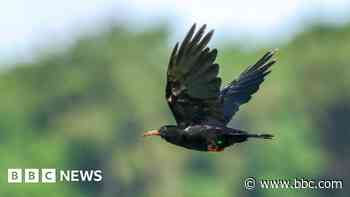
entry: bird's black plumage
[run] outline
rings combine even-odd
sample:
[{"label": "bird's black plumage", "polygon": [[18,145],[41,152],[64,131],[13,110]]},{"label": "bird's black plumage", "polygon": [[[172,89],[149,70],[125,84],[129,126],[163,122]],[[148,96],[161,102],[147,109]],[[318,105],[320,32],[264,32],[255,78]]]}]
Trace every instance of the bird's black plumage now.
[{"label": "bird's black plumage", "polygon": [[250,134],[241,130],[226,127],[226,125],[237,111],[241,105],[248,102],[253,94],[259,89],[260,84],[264,81],[264,77],[270,73],[270,68],[276,61],[271,59],[275,51],[270,51],[254,64],[250,66],[242,72],[238,78],[234,80],[220,91],[221,84],[221,80],[218,76],[219,69],[219,65],[215,62],[217,54],[217,49],[211,49],[207,46],[214,32],[212,30],[205,34],[206,25],[204,25],[196,32],[196,25],[194,24],[189,31],[181,44],[177,43],[172,51],[168,65],[166,91],[165,97],[177,123],[177,126],[164,126],[159,129],[147,133],[144,135],[159,135],[167,141],[176,145],[191,149],[203,151],[220,151],[232,144],[242,142],[251,137],[270,139],[273,136],[269,134]]},{"label": "bird's black plumage", "polygon": [[266,53],[263,57],[254,64],[250,66],[240,74],[239,78],[234,80],[227,86],[222,89],[220,93],[220,99],[223,104],[224,118],[225,125],[229,122],[235,113],[239,110],[239,106],[248,102],[251,98],[254,93],[258,91],[260,84],[264,81],[264,77],[272,71],[268,69],[277,61],[273,60],[270,60],[274,53],[274,51],[269,51],[271,52]]},{"label": "bird's black plumage", "polygon": [[207,45],[213,34],[213,30],[203,36],[206,27],[204,24],[195,35],[195,25],[193,25],[181,45],[176,44],[171,55],[169,63],[167,75],[166,96],[169,106],[173,113],[178,125],[184,127],[195,124],[200,124],[211,121],[215,121],[220,122],[224,120],[224,117],[222,109],[223,105],[218,98],[220,94],[221,79],[217,77],[219,69],[219,65],[214,63],[217,53],[216,49],[210,50]]}]

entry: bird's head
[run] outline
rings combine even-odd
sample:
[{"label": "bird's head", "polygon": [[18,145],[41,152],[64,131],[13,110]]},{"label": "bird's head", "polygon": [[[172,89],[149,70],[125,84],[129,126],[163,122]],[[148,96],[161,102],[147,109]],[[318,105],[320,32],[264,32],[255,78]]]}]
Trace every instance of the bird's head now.
[{"label": "bird's head", "polygon": [[153,136],[159,136],[170,142],[174,143],[174,141],[175,141],[181,136],[182,130],[176,127],[177,126],[165,125],[167,126],[162,126],[160,129],[156,130],[152,130],[148,131],[143,134],[144,137]]},{"label": "bird's head", "polygon": [[162,126],[160,129],[156,130],[152,130],[146,131],[143,135],[144,137],[153,136],[159,136],[164,137],[170,135],[171,135],[171,133],[177,130],[175,126],[165,125],[167,126]]}]

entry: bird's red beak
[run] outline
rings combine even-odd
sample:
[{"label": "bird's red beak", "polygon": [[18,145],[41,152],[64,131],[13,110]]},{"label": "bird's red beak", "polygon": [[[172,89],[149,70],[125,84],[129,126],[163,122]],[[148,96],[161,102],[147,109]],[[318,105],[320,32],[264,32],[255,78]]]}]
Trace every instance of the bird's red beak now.
[{"label": "bird's red beak", "polygon": [[151,130],[146,132],[142,135],[145,137],[150,136],[159,136],[160,134],[159,130]]}]

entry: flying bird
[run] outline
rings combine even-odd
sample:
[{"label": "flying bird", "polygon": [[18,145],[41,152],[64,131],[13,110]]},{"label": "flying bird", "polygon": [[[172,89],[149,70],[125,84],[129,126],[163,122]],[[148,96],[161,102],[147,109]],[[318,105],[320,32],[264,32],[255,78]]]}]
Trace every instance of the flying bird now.
[{"label": "flying bird", "polygon": [[254,64],[249,66],[235,79],[225,87],[220,90],[221,82],[221,78],[218,77],[219,65],[215,62],[217,54],[217,49],[210,49],[207,45],[213,36],[214,30],[205,33],[206,25],[201,26],[197,32],[195,23],[190,29],[181,44],[177,42],[171,53],[167,73],[167,82],[165,90],[165,94],[166,100],[175,118],[177,125],[166,125],[157,130],[146,131],[143,136],[159,136],[168,142],[185,148],[199,151],[220,152],[226,148],[234,144],[243,142],[250,138],[270,139],[274,136],[270,134],[257,134],[238,129],[226,127],[228,123],[238,110],[241,105],[249,102],[253,94],[257,92],[266,75],[271,72],[270,68],[276,61],[271,59],[275,52],[274,50],[268,52]]}]

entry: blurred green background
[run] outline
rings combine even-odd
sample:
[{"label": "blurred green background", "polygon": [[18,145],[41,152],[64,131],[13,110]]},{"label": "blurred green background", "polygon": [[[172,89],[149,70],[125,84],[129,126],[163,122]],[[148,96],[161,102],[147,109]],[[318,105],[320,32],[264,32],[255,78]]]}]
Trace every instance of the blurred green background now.
[{"label": "blurred green background", "polygon": [[[273,67],[273,71],[249,104],[243,106],[229,126],[251,131],[269,131],[277,137],[271,142],[253,140],[233,147],[219,154],[214,154],[190,151],[166,143],[159,138],[142,139],[142,134],[145,130],[158,128],[162,125],[175,123],[164,98],[165,76],[169,54],[171,50],[169,43],[171,30],[165,23],[135,33],[126,24],[112,23],[106,25],[103,32],[82,35],[63,51],[48,47],[38,58],[30,62],[19,62],[0,72],[0,175],[0,196],[65,196],[172,197],[223,197],[242,196],[246,197],[289,196],[348,196],[350,189],[347,184],[350,177],[349,119],[350,115],[350,23],[337,26],[316,22],[286,42],[278,45],[277,64]],[[103,169],[103,183],[11,184],[7,183],[7,168]],[[247,66],[259,59],[269,48],[265,46],[246,49],[243,41],[225,40],[225,44],[215,43],[210,46],[220,49],[217,62],[221,65],[220,75],[226,85]],[[286,179],[300,178],[317,179],[344,179],[343,190],[294,190],[288,189],[245,191],[243,181],[246,177]]]}]

